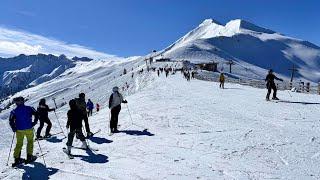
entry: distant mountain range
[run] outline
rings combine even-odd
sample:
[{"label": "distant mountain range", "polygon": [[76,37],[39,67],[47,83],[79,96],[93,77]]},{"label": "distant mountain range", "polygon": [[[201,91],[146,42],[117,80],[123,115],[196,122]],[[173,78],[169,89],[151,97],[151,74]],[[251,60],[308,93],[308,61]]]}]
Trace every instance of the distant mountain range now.
[{"label": "distant mountain range", "polygon": [[68,69],[75,66],[75,62],[80,61],[91,61],[92,59],[85,57],[75,57],[69,60],[65,55],[55,56],[50,54],[48,55],[43,54],[33,55],[25,55],[21,54],[21,55],[15,57],[9,58],[0,58],[0,98],[22,90],[26,88],[31,87],[50,80],[58,76],[64,72]]},{"label": "distant mountain range", "polygon": [[226,62],[231,60],[236,64],[232,66],[232,73],[237,76],[259,79],[263,79],[268,69],[272,69],[285,78],[290,78],[290,68],[294,67],[298,69],[295,77],[316,83],[320,81],[320,47],[309,42],[289,37],[268,29],[261,27],[240,19],[230,21],[224,25],[212,19],[205,19],[201,24],[161,52],[162,57],[177,60],[187,60],[193,63],[218,62],[218,71],[229,71]]}]

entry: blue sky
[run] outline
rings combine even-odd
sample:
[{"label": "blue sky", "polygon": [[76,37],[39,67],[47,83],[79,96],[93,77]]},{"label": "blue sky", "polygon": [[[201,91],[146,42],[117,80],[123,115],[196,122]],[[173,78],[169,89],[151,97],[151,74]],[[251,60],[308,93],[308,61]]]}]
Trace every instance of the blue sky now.
[{"label": "blue sky", "polygon": [[0,0],[0,27],[26,32],[58,40],[63,44],[75,44],[83,46],[78,49],[89,47],[97,51],[122,56],[143,55],[155,49],[159,50],[169,45],[202,22],[205,18],[212,18],[222,23],[226,23],[230,20],[239,18],[247,20],[256,24],[290,36],[310,41],[320,46],[320,13],[319,9],[320,5],[320,1],[314,0],[271,0],[265,1],[255,0],[111,0],[46,0]]}]

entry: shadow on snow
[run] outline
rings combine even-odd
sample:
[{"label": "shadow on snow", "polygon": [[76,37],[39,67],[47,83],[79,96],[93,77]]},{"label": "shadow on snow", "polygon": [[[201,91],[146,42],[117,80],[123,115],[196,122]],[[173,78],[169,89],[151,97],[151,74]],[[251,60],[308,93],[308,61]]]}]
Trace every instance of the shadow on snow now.
[{"label": "shadow on snow", "polygon": [[114,141],[110,140],[106,139],[107,138],[96,137],[93,137],[89,138],[91,141],[97,144],[111,143]]},{"label": "shadow on snow", "polygon": [[135,130],[123,130],[118,132],[123,133],[130,135],[139,136],[154,136],[154,134],[150,132],[148,132],[148,129],[144,129],[143,131]]},{"label": "shadow on snow", "polygon": [[307,105],[319,105],[320,103],[310,102],[306,102],[292,101],[283,100],[279,100],[278,102],[285,103],[300,104]]},{"label": "shadow on snow", "polygon": [[[25,171],[22,176],[22,178],[23,180],[32,179],[49,179],[50,176],[56,173],[57,173],[58,169],[49,167],[46,167],[42,164],[37,162],[33,162],[33,163],[29,165],[27,166],[23,166],[20,168],[18,169],[22,169]],[[30,165],[33,165],[33,167],[31,166]]]},{"label": "shadow on snow", "polygon": [[80,157],[81,159],[82,160],[89,163],[106,163],[110,160],[108,160],[108,156],[107,156],[100,154],[96,154],[94,153],[90,150],[86,150],[86,152],[88,155],[89,156],[79,155],[72,155],[75,157]]}]

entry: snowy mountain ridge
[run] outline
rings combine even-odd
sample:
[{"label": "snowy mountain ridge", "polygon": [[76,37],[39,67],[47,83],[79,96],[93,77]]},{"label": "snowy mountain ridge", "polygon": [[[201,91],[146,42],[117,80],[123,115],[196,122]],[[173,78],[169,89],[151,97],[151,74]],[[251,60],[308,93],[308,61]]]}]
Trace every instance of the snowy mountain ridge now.
[{"label": "snowy mountain ridge", "polygon": [[84,57],[81,58],[75,57],[71,60],[63,55],[57,56],[49,54],[49,55],[42,54],[34,55],[26,55],[22,54],[16,57],[8,58],[0,58],[0,94],[0,98],[22,90],[29,87],[35,86],[42,83],[57,77],[68,69],[74,67],[77,61],[90,61],[91,59]]},{"label": "snowy mountain ridge", "polygon": [[162,51],[161,56],[175,60],[187,60],[195,64],[214,61],[219,63],[218,70],[222,72],[227,62],[231,60],[235,62],[233,74],[241,76],[247,76],[248,78],[263,79],[268,69],[274,69],[276,72],[289,79],[290,75],[289,69],[294,65],[299,71],[296,76],[300,79],[317,83],[320,79],[320,47],[306,41],[286,36],[276,32],[256,25],[247,21],[239,19],[230,21],[224,25],[212,19],[206,19],[197,27],[189,32],[174,43]]}]

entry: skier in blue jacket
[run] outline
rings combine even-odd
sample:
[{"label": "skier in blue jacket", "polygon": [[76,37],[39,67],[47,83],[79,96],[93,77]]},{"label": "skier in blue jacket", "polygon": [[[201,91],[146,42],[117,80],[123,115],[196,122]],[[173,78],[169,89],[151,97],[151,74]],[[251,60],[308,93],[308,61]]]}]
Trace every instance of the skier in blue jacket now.
[{"label": "skier in blue jacket", "polygon": [[94,106],[93,102],[89,99],[88,100],[87,104],[86,104],[88,112],[87,110],[87,112],[88,116],[92,116],[92,112],[94,108]]},{"label": "skier in blue jacket", "polygon": [[[36,160],[36,156],[33,156],[33,152],[34,134],[33,128],[37,123],[38,119],[38,115],[36,110],[32,107],[24,105],[24,98],[22,97],[18,97],[13,100],[17,107],[13,110],[12,110],[10,114],[9,123],[12,129],[12,131],[16,133],[16,137],[17,141],[16,146],[14,150],[14,157],[15,161],[13,164],[13,166],[23,163],[24,160],[20,158],[24,138],[26,135],[27,141],[27,157],[26,162],[32,162]],[[32,121],[32,116],[34,116],[34,121]]]}]

